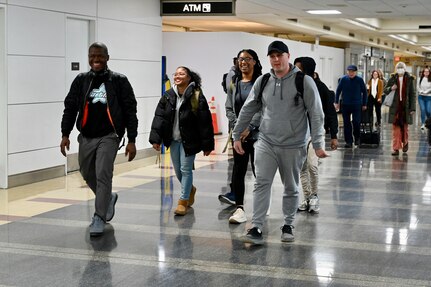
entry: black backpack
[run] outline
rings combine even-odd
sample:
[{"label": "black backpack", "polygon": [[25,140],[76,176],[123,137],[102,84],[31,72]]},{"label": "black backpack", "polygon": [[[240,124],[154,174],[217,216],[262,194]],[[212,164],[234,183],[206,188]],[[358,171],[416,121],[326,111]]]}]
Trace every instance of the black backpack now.
[{"label": "black backpack", "polygon": [[225,73],[224,75],[223,73],[223,82],[222,80],[221,84],[225,93],[227,93],[226,79],[228,74],[229,73]]},{"label": "black backpack", "polygon": [[[297,94],[295,97],[295,105],[297,106],[299,103],[299,98],[300,96],[303,100],[304,84],[304,75],[305,75],[302,71],[298,71],[296,74],[295,81],[295,85],[297,90]],[[265,87],[270,77],[270,73],[267,73],[263,75],[259,92],[258,97],[259,101],[262,97],[262,94]]]}]

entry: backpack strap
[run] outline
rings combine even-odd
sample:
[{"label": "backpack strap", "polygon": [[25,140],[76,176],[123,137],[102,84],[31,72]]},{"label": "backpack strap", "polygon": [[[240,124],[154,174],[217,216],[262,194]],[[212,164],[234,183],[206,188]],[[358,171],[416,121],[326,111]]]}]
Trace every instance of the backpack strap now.
[{"label": "backpack strap", "polygon": [[263,75],[260,87],[260,90],[258,96],[258,100],[261,100],[263,92],[264,89],[270,77],[270,73],[267,73]]},{"label": "backpack strap", "polygon": [[[302,71],[298,71],[295,76],[295,85],[297,90],[297,94],[295,97],[295,105],[297,106],[299,103],[299,96],[302,100],[303,99],[304,85],[304,78],[305,74]],[[263,75],[258,96],[258,99],[261,100],[263,92],[264,89],[270,77],[270,73],[267,73]]]}]

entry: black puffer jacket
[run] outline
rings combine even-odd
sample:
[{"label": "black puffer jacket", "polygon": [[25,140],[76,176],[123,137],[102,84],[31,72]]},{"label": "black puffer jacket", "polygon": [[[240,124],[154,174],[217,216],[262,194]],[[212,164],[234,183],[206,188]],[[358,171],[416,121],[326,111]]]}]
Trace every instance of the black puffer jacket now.
[{"label": "black puffer jacket", "polygon": [[[214,148],[214,135],[211,115],[208,104],[200,89],[194,90],[194,85],[189,85],[183,95],[184,99],[179,111],[179,127],[183,146],[187,157],[203,151],[212,151]],[[164,93],[160,100],[156,109],[154,118],[152,123],[149,141],[152,144],[163,144],[168,148],[171,144],[173,139],[172,135],[177,103],[177,95],[174,89],[170,89]],[[192,108],[192,101],[196,101]]]},{"label": "black puffer jacket", "polygon": [[[137,104],[133,89],[126,76],[107,70],[108,75],[108,79],[105,83],[108,107],[114,126],[114,130],[119,138],[123,138],[127,127],[127,136],[129,141],[134,143],[137,136],[137,132],[138,120],[136,115],[137,111]],[[91,83],[94,76],[94,72],[80,73],[74,80],[64,102],[65,107],[61,124],[62,136],[68,136],[72,130],[75,123],[78,130],[81,130],[83,111],[87,95],[90,91]]]}]

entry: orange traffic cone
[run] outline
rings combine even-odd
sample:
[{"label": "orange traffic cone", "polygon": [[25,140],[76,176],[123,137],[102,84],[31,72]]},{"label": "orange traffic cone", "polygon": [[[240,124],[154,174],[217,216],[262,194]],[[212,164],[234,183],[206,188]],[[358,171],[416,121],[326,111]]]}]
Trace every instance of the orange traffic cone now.
[{"label": "orange traffic cone", "polygon": [[213,96],[209,102],[208,102],[212,118],[212,121],[214,133],[216,135],[218,135],[223,134],[221,133],[223,132],[219,131],[217,121],[217,116],[215,103],[215,99]]}]

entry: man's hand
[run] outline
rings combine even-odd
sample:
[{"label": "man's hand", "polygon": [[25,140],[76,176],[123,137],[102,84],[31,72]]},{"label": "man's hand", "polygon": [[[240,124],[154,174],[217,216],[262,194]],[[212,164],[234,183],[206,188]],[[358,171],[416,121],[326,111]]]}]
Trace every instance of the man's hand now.
[{"label": "man's hand", "polygon": [[133,143],[129,142],[126,147],[125,152],[125,156],[127,157],[128,155],[128,160],[129,162],[133,160],[135,158],[136,154],[136,148],[135,143]]},{"label": "man's hand", "polygon": [[331,139],[331,141],[330,146],[332,150],[336,150],[338,147],[338,140],[336,139]]},{"label": "man's hand", "polygon": [[203,151],[203,155],[205,156],[209,156],[211,153],[211,151]]},{"label": "man's hand", "polygon": [[367,110],[367,106],[362,106],[362,111],[363,111]]},{"label": "man's hand", "polygon": [[335,110],[338,112],[340,107],[340,104],[334,103]]},{"label": "man's hand", "polygon": [[242,147],[242,145],[241,141],[234,141],[234,148],[235,150],[238,154],[243,155],[245,153]]},{"label": "man's hand", "polygon": [[391,88],[391,90],[396,90],[397,89],[397,85],[395,83]]},{"label": "man's hand", "polygon": [[318,158],[324,158],[329,156],[330,155],[326,153],[325,150],[320,148],[321,149],[317,149],[316,148],[315,153]]},{"label": "man's hand", "polygon": [[250,133],[249,129],[248,128],[245,130],[240,134],[240,138],[241,142],[244,142],[247,137]]},{"label": "man's hand", "polygon": [[70,148],[70,141],[68,137],[67,136],[63,136],[60,144],[61,153],[66,157],[66,148],[67,150],[68,152]]}]

